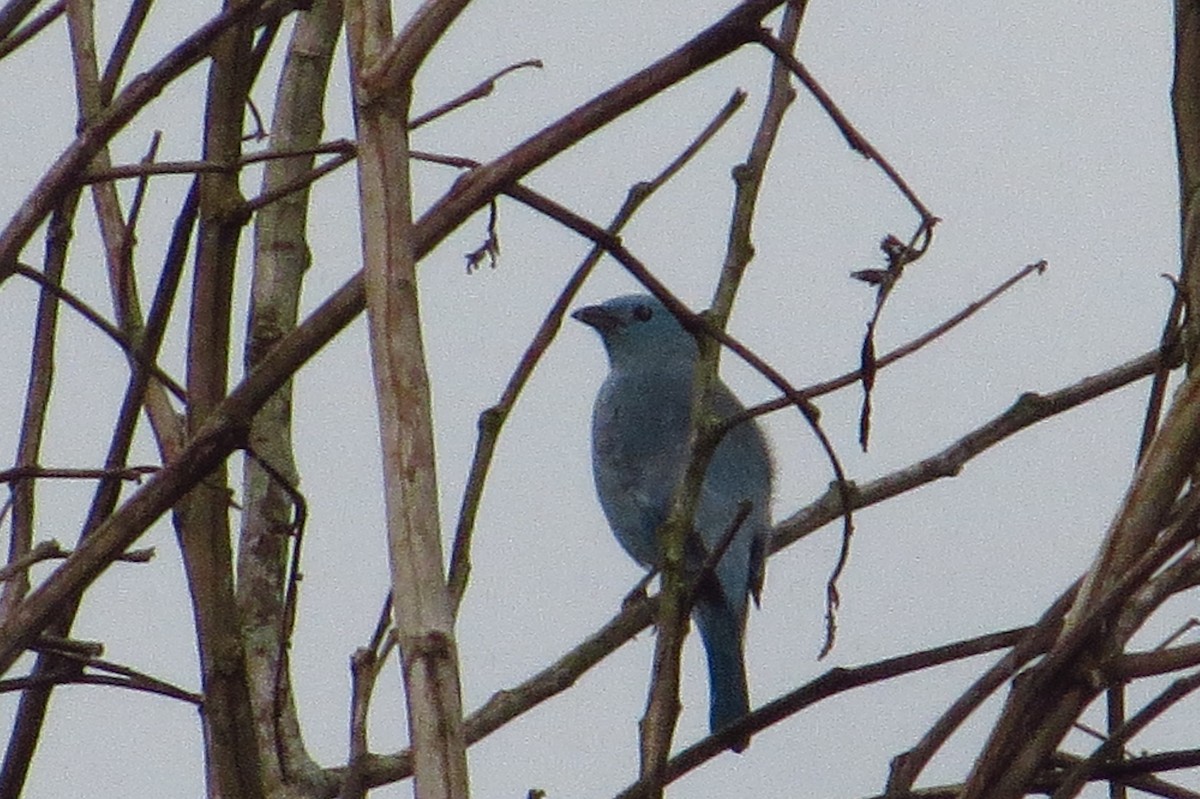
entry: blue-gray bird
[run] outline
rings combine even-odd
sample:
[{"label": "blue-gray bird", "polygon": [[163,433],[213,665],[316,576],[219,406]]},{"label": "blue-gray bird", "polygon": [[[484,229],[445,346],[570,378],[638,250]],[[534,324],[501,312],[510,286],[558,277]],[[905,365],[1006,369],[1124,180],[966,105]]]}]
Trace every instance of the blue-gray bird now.
[{"label": "blue-gray bird", "polygon": [[[620,545],[642,566],[652,570],[660,565],[660,548],[656,534],[668,514],[672,495],[686,468],[693,374],[698,351],[695,339],[658,300],[648,295],[628,295],[577,310],[572,316],[601,333],[611,369],[597,396],[593,416],[593,472],[600,503]],[[700,582],[692,612],[706,650],[709,672],[711,732],[718,732],[750,711],[743,646],[749,594],[758,600],[763,578],[764,557],[770,529],[769,505],[772,491],[772,467],[768,447],[758,425],[751,420],[729,430],[716,448],[701,486],[688,545],[687,568],[699,572],[708,554],[724,540],[745,500],[750,504],[749,513],[733,536],[712,574]],[[744,408],[723,382],[715,382],[707,408],[719,418],[728,418]],[[735,741],[731,748],[740,752],[749,740]]]}]

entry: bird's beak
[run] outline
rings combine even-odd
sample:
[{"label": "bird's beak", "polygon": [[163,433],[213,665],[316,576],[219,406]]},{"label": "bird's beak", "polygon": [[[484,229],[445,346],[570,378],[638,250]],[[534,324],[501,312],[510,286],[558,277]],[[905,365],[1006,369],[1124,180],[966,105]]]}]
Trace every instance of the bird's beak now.
[{"label": "bird's beak", "polygon": [[596,305],[583,307],[570,314],[573,318],[594,328],[603,335],[609,333],[618,326],[619,320],[610,310],[602,306]]}]

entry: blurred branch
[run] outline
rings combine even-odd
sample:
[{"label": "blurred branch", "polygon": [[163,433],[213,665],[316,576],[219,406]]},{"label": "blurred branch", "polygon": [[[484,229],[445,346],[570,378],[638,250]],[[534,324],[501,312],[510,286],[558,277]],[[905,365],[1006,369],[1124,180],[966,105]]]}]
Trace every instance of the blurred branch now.
[{"label": "blurred branch", "polygon": [[99,84],[99,99],[102,106],[111,103],[118,82],[132,52],[136,40],[142,29],[154,0],[132,0],[113,47]]},{"label": "blurred branch", "polygon": [[[21,574],[37,563],[54,559],[62,559],[70,556],[70,552],[63,549],[57,540],[52,539],[40,543],[20,558],[11,561],[0,569],[0,582],[8,581]],[[132,550],[122,554],[118,559],[122,562],[141,563],[150,562],[156,551],[152,548]]]},{"label": "blurred branch", "polygon": [[760,29],[757,41],[773,54],[778,61],[784,64],[799,81],[805,86],[826,112],[846,140],[850,147],[878,165],[919,215],[923,224],[931,226],[936,218],[929,210],[894,167],[890,163],[853,124],[832,98],[793,54],[788,43],[772,35],[765,29]]},{"label": "blurred branch", "polygon": [[1104,742],[1089,756],[1071,768],[1050,799],[1072,799],[1089,779],[1090,774],[1096,771],[1102,764],[1119,758],[1125,743],[1163,713],[1200,687],[1200,671],[1175,681],[1117,729],[1112,731]]},{"label": "blurred branch", "polygon": [[[127,343],[128,337],[105,323],[97,314],[71,296],[57,293],[58,280],[43,281],[32,269],[27,272],[55,297],[60,296],[121,343],[133,370],[113,431],[104,470],[79,536],[81,543],[111,513],[120,493],[120,473],[126,469],[128,451],[143,398],[148,389],[159,389],[147,405],[152,421],[178,438],[178,423],[160,389],[147,380],[149,373],[163,376],[164,384],[183,392],[154,365],[154,356],[161,342],[162,326],[148,328],[139,346]],[[23,785],[32,754],[40,737],[54,680],[47,678],[63,670],[62,658],[54,651],[40,652],[31,676],[31,690],[23,691],[1,778],[5,795],[16,795]],[[145,189],[145,180],[139,183],[130,220],[125,223],[112,188],[93,190],[104,243],[115,304],[127,330],[132,330],[134,317],[122,291],[133,287],[121,277],[130,274],[134,227]],[[79,129],[86,129],[88,120],[101,113],[95,52],[92,7],[87,3],[71,3],[68,19],[78,103]],[[50,629],[59,638],[69,634],[81,596],[77,594],[66,598]],[[101,165],[109,159],[102,143],[95,156]],[[157,146],[157,135],[146,159],[151,159]],[[12,271],[21,272],[23,267],[16,263]],[[128,557],[117,552],[114,561]]]},{"label": "blurred branch", "polygon": [[[819,702],[857,688],[973,657],[1018,644],[1033,628],[1023,627],[984,635],[855,667],[840,667],[831,669],[802,686],[756,709],[724,734],[705,738],[673,756],[667,764],[663,775],[665,784],[669,784],[723,753],[727,746],[726,739],[739,733],[747,734],[763,730]],[[640,781],[617,794],[618,799],[633,799],[650,796],[652,791],[645,781]]]},{"label": "blurred branch", "polygon": [[[1088,773],[1089,781],[1104,781],[1134,788],[1151,795],[1171,799],[1200,799],[1200,793],[1188,789],[1155,776],[1156,772],[1200,766],[1200,750],[1181,750],[1098,764]],[[1062,782],[1067,769],[1081,762],[1082,758],[1059,751],[1052,756],[1053,764],[1035,775],[1028,793],[1052,794]],[[868,799],[958,799],[964,788],[963,782],[877,795]]]},{"label": "blurred branch", "polygon": [[[863,340],[861,362],[863,401],[860,417],[860,445],[866,452],[869,440],[871,413],[871,400],[875,371],[875,332],[886,300],[908,264],[920,258],[927,250],[931,242],[933,229],[938,221],[895,168],[854,125],[807,69],[793,55],[790,48],[763,29],[758,41],[793,73],[817,100],[845,138],[850,147],[876,163],[917,212],[920,218],[917,228],[906,245],[890,235],[883,240],[882,248],[887,259],[887,270],[872,270],[854,275],[877,285],[875,306]],[[836,590],[834,586],[838,572],[844,564],[848,535],[843,546],[843,554],[830,584],[831,598],[836,605]]]},{"label": "blurred branch", "polygon": [[251,164],[290,159],[306,159],[311,163],[311,156],[324,154],[345,155],[353,156],[357,151],[354,143],[345,139],[338,139],[325,143],[302,147],[271,147],[263,151],[241,154],[233,164],[208,161],[187,161],[126,164],[112,166],[102,169],[91,169],[82,176],[81,183],[85,184],[159,174],[236,173],[243,167]]},{"label": "blurred branch", "polygon": [[10,35],[33,10],[38,5],[38,0],[8,0],[0,8],[0,40]]},{"label": "blurred branch", "polygon": [[[1141,461],[1158,427],[1166,394],[1169,371],[1165,367],[1156,372],[1150,388],[1136,460]],[[1163,324],[1159,348],[1165,354],[1178,347],[1181,341],[1182,323],[1187,304],[1178,284],[1172,280],[1173,299]]]},{"label": "blurred branch", "polygon": [[351,685],[350,742],[347,763],[339,794],[339,799],[361,799],[366,796],[368,787],[365,781],[363,770],[369,761],[370,756],[367,733],[370,703],[378,675],[397,640],[395,636],[389,634],[392,612],[392,598],[390,592],[383,606],[370,642],[367,647],[360,647],[351,657]]},{"label": "blurred branch", "polygon": [[[586,670],[647,626],[654,617],[658,598],[641,596],[596,633],[558,661],[515,688],[498,692],[466,720],[469,743],[473,744],[542,701],[572,686]],[[1031,629],[1029,627],[989,634],[856,667],[835,668],[795,690],[757,709],[729,732],[763,729],[821,701],[857,688],[1014,645]],[[666,766],[665,777],[668,784],[727,749],[727,735],[708,737],[674,756]],[[411,776],[411,755],[406,751],[394,755],[374,756],[368,760],[363,776],[368,786],[375,787]],[[640,783],[624,791],[620,796],[640,796],[644,786]],[[346,769],[331,769],[334,784],[345,777]]]},{"label": "blurred branch", "polygon": [[[1200,517],[1200,493],[1191,488],[1169,513],[1171,520],[1123,569],[1101,584],[1091,581],[1092,570],[1082,578],[1081,586],[1054,644],[1040,661],[1026,670],[1006,699],[1004,707],[968,777],[964,793],[965,797],[1018,797],[1088,705],[1110,681],[1102,666],[1120,653],[1131,634],[1146,617],[1131,618],[1130,600],[1155,572],[1195,538]],[[1142,508],[1143,523],[1159,513],[1153,502]],[[1163,441],[1160,435],[1153,444],[1142,466],[1155,462],[1155,449]],[[1125,505],[1138,494],[1137,482],[1147,474],[1140,469]],[[1173,413],[1186,398],[1189,381],[1177,396]],[[1170,412],[1162,430],[1167,431],[1174,423]],[[1122,511],[1112,529],[1121,529]]]},{"label": "blurred branch", "polygon": [[[36,467],[42,447],[54,375],[59,301],[53,293],[39,293],[30,358],[29,373],[15,461],[17,467]],[[24,787],[31,759],[39,738],[50,687],[22,692],[0,770],[0,795],[18,796]],[[46,231],[45,275],[48,284],[60,286],[65,272],[67,252],[80,197],[78,190],[63,199],[63,205],[55,210]],[[12,516],[8,563],[19,564],[31,551],[36,515],[36,481],[31,478],[16,481],[11,487]],[[4,585],[0,597],[0,619],[6,619],[19,610],[31,586],[27,568],[18,568]],[[60,616],[49,620],[59,634],[69,623]],[[39,655],[34,670],[40,672],[45,668],[47,659]]]},{"label": "blurred branch", "polygon": [[1045,652],[1060,628],[1062,619],[1079,586],[1075,583],[1059,596],[1013,648],[972,682],[926,731],[915,746],[893,758],[887,782],[888,794],[898,796],[910,792],[920,774],[953,733],[1001,686],[1010,679],[1031,660]]},{"label": "blurred branch", "polygon": [[307,190],[314,182],[344,165],[355,158],[353,153],[342,153],[316,167],[295,175],[288,180],[266,190],[258,196],[248,199],[238,212],[247,216],[293,193]]},{"label": "blurred branch", "polygon": [[[252,706],[245,643],[236,595],[229,506],[230,486],[224,458],[210,469],[202,482],[176,500],[172,518],[191,602],[205,711],[201,718],[207,792],[214,796],[260,799],[267,794]],[[247,218],[237,213],[242,197],[236,174],[215,173],[198,176],[198,219],[193,274],[186,330],[186,432],[194,434],[216,413],[227,393],[231,358],[232,298],[241,237]],[[209,65],[203,99],[202,158],[221,163],[234,163],[241,154],[245,109],[256,64],[252,56],[253,26],[247,18],[211,39]],[[224,0],[228,10],[245,6],[235,0]],[[112,182],[97,185],[113,189]]]},{"label": "blurred branch", "polygon": [[[139,300],[133,261],[137,219],[148,185],[147,179],[143,177],[138,181],[129,218],[125,218],[115,186],[110,183],[92,184],[91,194],[104,252],[109,286],[117,320],[123,332],[133,341],[140,340],[143,327],[143,317]],[[80,131],[86,129],[104,113],[109,101],[102,88],[96,51],[94,9],[91,3],[71,1],[68,5],[68,19]],[[150,381],[137,389],[145,395],[145,406],[153,428],[161,441],[177,441],[183,437],[182,424],[170,406],[161,386]],[[101,169],[111,164],[111,155],[105,142],[98,148],[89,166]],[[155,132],[142,163],[154,161],[162,135]],[[115,51],[112,58],[119,60],[125,56]],[[131,425],[136,423],[136,417],[125,420]],[[126,29],[122,35],[131,36],[133,32]],[[168,448],[160,443],[160,452]]]},{"label": "blurred branch", "polygon": [[[78,652],[54,646],[42,646],[37,649],[40,654],[53,654],[55,658],[55,668],[40,671],[27,677],[4,680],[0,680],[0,693],[70,684],[104,685],[154,694],[186,702],[203,708],[204,697],[132,668],[101,659],[96,655]],[[84,670],[91,668],[106,673],[89,675]]]},{"label": "blurred branch", "polygon": [[49,479],[77,479],[86,480],[112,478],[139,483],[143,477],[158,471],[159,466],[146,466],[122,466],[98,469],[78,468],[61,468],[34,466],[17,467],[0,471],[0,483],[12,482],[22,479],[32,478]]},{"label": "blurred branch", "polygon": [[20,1],[16,3],[9,3],[0,14],[0,60],[16,50],[35,36],[62,15],[66,8],[67,0],[59,0],[41,13],[18,30],[11,31],[10,23],[14,15],[7,13],[19,5],[27,6],[31,9],[37,1],[25,3]]},{"label": "blurred branch", "polygon": [[1177,167],[1179,179],[1181,263],[1178,282],[1183,300],[1191,306],[1183,321],[1182,335],[1186,361],[1191,372],[1197,366],[1197,349],[1200,345],[1200,314],[1196,306],[1200,293],[1200,6],[1190,2],[1174,2],[1174,72],[1171,97],[1177,153]]},{"label": "blurred branch", "polygon": [[429,53],[469,3],[469,0],[431,0],[420,5],[397,35],[392,39],[390,21],[386,32],[391,41],[381,42],[381,51],[372,54],[372,62],[363,64],[358,77],[362,103],[368,106],[383,95],[397,93],[409,95],[413,78]]},{"label": "blurred branch", "polygon": [[1164,673],[1200,665],[1200,642],[1175,647],[1158,649],[1144,652],[1127,653],[1115,662],[1112,669],[1115,676],[1124,680]]}]

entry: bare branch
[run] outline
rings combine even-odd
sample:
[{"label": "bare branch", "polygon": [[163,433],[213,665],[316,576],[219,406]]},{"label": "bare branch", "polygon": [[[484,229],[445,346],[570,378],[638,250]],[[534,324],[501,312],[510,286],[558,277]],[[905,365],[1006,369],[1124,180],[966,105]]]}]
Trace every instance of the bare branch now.
[{"label": "bare branch", "polygon": [[490,95],[494,89],[497,80],[517,70],[533,67],[540,69],[544,66],[539,59],[529,59],[508,66],[498,71],[464,93],[409,121],[409,129],[414,130],[462,107],[476,100],[482,99]]},{"label": "bare branch", "polygon": [[[16,50],[35,36],[62,15],[66,8],[66,0],[59,0],[18,30],[0,39],[0,60]],[[30,3],[31,7],[36,3]]]},{"label": "bare branch", "polygon": [[[458,799],[470,793],[462,723],[461,682],[452,603],[444,577],[430,385],[417,294],[416,267],[419,259],[412,216],[407,129],[412,73],[464,3],[430,2],[423,5],[405,30],[393,42],[390,5],[383,1],[347,3],[346,15],[356,126],[359,143],[359,197],[365,298],[383,462],[384,494],[394,616],[404,668],[402,674],[408,710],[408,731],[414,754],[415,793],[427,799]],[[389,46],[397,48],[400,74],[387,86],[396,96],[392,102],[376,103],[369,90],[370,76]]]}]

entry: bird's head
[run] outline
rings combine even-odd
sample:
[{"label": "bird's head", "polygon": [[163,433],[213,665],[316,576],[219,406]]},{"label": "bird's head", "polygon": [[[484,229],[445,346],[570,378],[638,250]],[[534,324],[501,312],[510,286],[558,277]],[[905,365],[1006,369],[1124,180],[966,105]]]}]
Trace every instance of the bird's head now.
[{"label": "bird's head", "polygon": [[691,367],[697,355],[697,348],[694,338],[662,303],[651,295],[637,294],[614,298],[598,305],[586,306],[575,311],[573,317],[597,330],[601,335],[613,369],[661,369],[669,367]]}]

